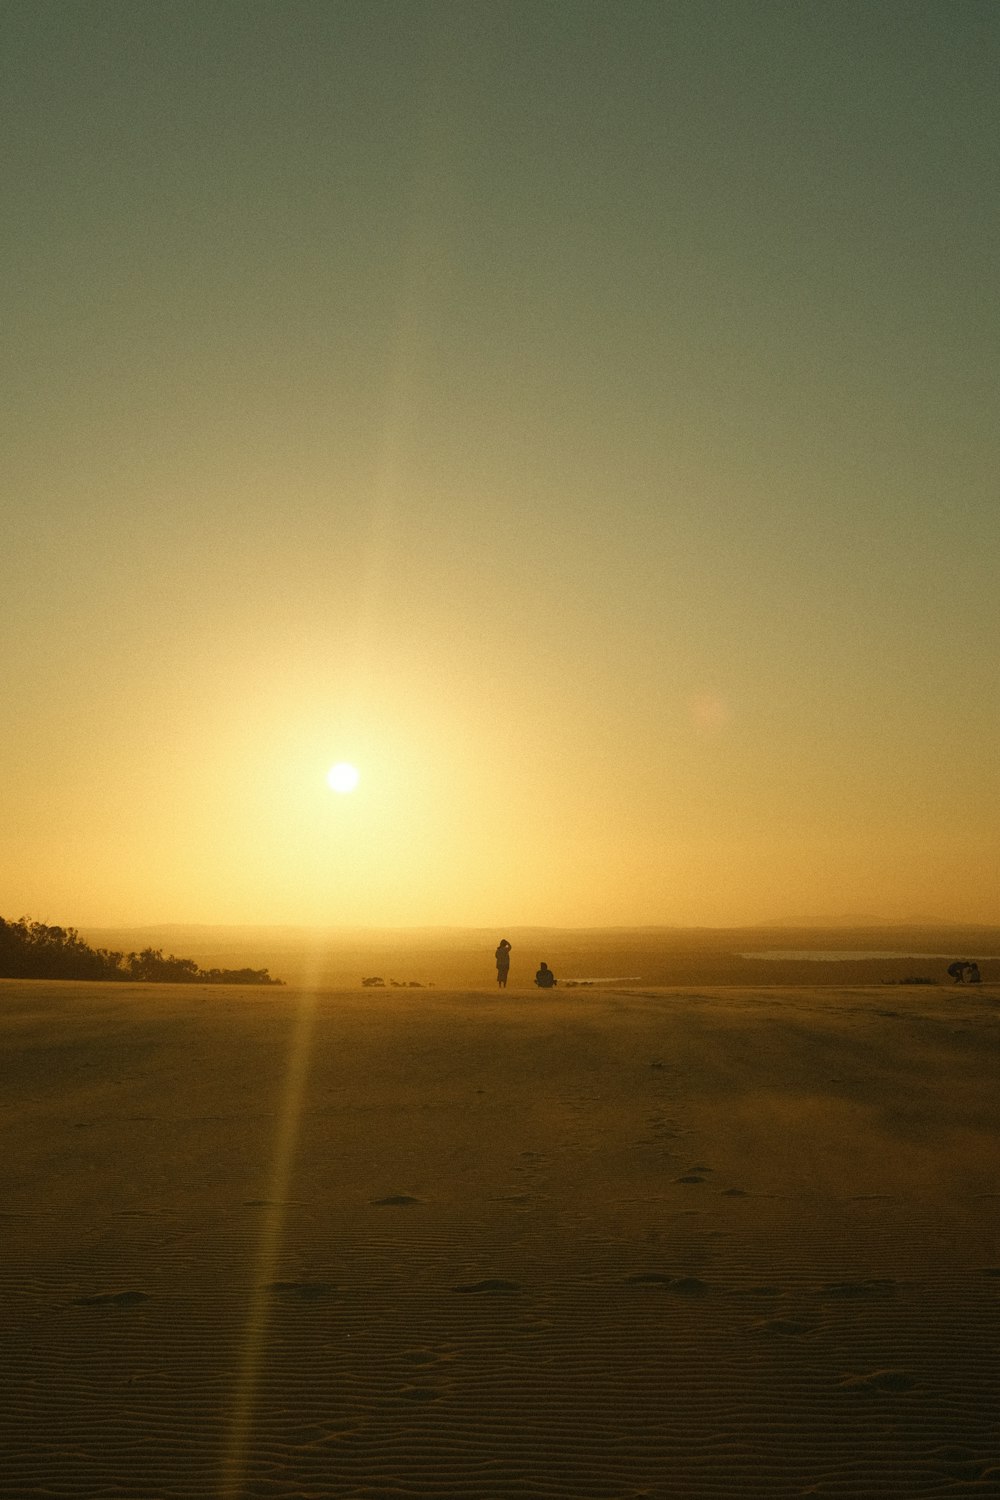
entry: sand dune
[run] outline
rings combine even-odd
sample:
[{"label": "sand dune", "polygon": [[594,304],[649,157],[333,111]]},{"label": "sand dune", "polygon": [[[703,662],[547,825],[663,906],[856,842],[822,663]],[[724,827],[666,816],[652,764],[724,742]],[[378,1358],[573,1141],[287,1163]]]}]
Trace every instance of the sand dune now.
[{"label": "sand dune", "polygon": [[1000,1495],[1000,1169],[996,1080],[1000,1007],[997,989],[709,989],[621,991],[333,993],[0,982],[5,1154],[0,1172],[4,1344],[0,1497],[274,1497],[631,1500],[635,1497]]}]

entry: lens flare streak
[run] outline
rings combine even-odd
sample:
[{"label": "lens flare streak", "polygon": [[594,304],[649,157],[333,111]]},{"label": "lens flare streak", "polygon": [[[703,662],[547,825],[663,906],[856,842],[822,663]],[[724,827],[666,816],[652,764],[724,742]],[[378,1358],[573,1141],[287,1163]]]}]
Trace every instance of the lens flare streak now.
[{"label": "lens flare streak", "polygon": [[316,1005],[315,985],[301,992],[291,1031],[281,1107],[275,1135],[273,1156],[255,1263],[242,1355],[238,1372],[224,1451],[220,1500],[240,1500],[244,1493],[246,1461],[252,1437],[261,1366],[268,1340],[272,1301],[271,1287],[282,1248],[287,1198],[292,1178],[312,1050]]}]

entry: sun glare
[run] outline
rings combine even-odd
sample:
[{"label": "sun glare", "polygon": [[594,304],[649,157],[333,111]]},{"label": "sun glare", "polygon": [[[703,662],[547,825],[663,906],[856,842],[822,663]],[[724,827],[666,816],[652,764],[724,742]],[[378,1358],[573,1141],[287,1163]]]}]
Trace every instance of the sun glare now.
[{"label": "sun glare", "polygon": [[337,763],[328,771],[327,782],[331,789],[341,794],[346,794],[354,791],[358,784],[360,779],[359,773],[356,767],[348,763]]}]

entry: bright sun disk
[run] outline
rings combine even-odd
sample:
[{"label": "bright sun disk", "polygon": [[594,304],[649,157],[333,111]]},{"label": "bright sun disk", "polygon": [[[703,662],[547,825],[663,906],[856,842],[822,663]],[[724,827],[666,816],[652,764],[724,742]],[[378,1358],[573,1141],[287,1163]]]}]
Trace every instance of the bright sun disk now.
[{"label": "bright sun disk", "polygon": [[332,766],[327,775],[327,781],[331,789],[341,794],[346,794],[354,791],[359,782],[360,778],[357,768],[351,764],[342,762]]}]

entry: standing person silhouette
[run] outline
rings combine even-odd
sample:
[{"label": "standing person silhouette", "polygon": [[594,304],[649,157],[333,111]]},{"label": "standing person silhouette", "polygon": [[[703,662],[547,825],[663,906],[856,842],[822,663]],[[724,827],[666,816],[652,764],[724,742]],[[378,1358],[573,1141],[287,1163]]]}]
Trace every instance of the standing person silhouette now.
[{"label": "standing person silhouette", "polygon": [[511,945],[509,941],[502,938],[495,952],[498,988],[506,988],[509,969]]}]

